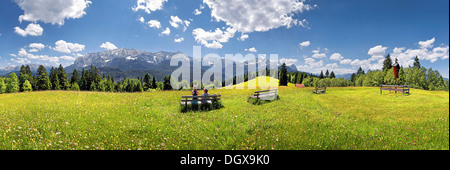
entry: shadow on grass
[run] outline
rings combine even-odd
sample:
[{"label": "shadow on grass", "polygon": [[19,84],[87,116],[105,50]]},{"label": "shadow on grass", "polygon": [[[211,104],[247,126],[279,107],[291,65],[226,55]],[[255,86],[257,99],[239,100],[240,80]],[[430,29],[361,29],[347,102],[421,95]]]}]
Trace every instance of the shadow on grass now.
[{"label": "shadow on grass", "polygon": [[219,101],[214,101],[210,104],[211,103],[202,104],[198,104],[180,105],[180,112],[182,113],[186,113],[191,111],[196,112],[205,112],[213,110],[220,109],[224,107],[222,103]]},{"label": "shadow on grass", "polygon": [[252,104],[255,105],[261,105],[273,102],[281,99],[280,98],[277,94],[277,97],[275,99],[271,100],[261,100],[256,98],[248,97],[247,102]]}]

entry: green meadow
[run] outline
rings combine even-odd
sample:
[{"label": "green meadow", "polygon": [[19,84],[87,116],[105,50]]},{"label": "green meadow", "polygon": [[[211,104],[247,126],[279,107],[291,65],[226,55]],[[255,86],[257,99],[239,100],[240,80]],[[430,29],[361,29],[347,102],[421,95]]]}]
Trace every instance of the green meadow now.
[{"label": "green meadow", "polygon": [[328,88],[326,94],[318,95],[312,93],[313,88],[299,88],[291,87],[280,87],[279,92],[280,99],[263,105],[253,105],[246,102],[256,89],[234,90],[223,89],[210,91],[210,94],[222,94],[223,109],[204,112],[180,113],[180,101],[182,95],[190,95],[190,91],[159,91],[140,93],[110,93],[53,91],[7,94],[0,94],[0,149],[5,150],[213,150],[449,150],[449,92],[429,91],[411,89],[411,96],[386,92],[382,96],[377,87],[360,87]]}]

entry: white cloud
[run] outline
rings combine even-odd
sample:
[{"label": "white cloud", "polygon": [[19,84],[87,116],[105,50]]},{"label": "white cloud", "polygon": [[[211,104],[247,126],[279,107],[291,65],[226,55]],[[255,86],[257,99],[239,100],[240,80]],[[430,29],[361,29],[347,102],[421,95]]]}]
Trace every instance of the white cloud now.
[{"label": "white cloud", "polygon": [[56,46],[52,49],[58,52],[65,53],[79,52],[84,50],[85,46],[80,44],[74,43],[69,43],[63,40],[60,40],[55,43]]},{"label": "white cloud", "polygon": [[192,13],[195,15],[199,15],[202,14],[202,11],[200,10],[204,9],[205,6],[203,4],[199,6],[201,7],[198,9],[194,9],[196,10]]},{"label": "white cloud", "polygon": [[76,59],[74,57],[70,56],[62,56],[58,58],[60,59],[69,61],[73,61]]},{"label": "white cloud", "polygon": [[19,22],[26,21],[32,21],[30,22],[42,21],[45,23],[49,23],[61,25],[64,25],[64,19],[73,19],[80,18],[86,14],[85,10],[92,2],[88,0],[28,0],[16,0],[16,2],[19,6],[24,12],[24,14],[19,16]]},{"label": "white cloud", "polygon": [[165,35],[170,35],[171,31],[170,28],[166,28],[160,35],[160,36]]},{"label": "white cloud", "polygon": [[253,48],[245,49],[245,51],[253,52],[256,53],[257,51],[255,47],[251,47]]},{"label": "white cloud", "polygon": [[237,40],[244,41],[249,38],[249,35],[247,34],[242,34],[241,37],[237,38],[239,39]]},{"label": "white cloud", "polygon": [[280,64],[285,63],[286,63],[287,66],[290,66],[298,62],[298,60],[296,59],[285,58],[281,58],[279,61]]},{"label": "white cloud", "polygon": [[335,53],[330,56],[330,60],[339,61],[343,60],[345,58],[339,53]]},{"label": "white cloud", "polygon": [[328,51],[329,50],[325,48],[324,51],[324,53],[319,52],[322,50],[319,49],[311,51],[315,54],[312,55],[313,58],[321,59],[319,58],[325,58],[327,57],[326,54]]},{"label": "white cloud", "polygon": [[147,13],[149,14],[153,11],[160,10],[163,8],[163,4],[169,0],[137,0],[137,6],[136,6],[132,8],[136,13],[139,10],[143,10]]},{"label": "white cloud", "polygon": [[368,54],[372,56],[369,60],[372,61],[377,61],[383,59],[384,59],[385,56],[384,56],[387,49],[387,47],[383,47],[382,45],[377,45],[379,46],[376,46],[372,48],[368,51]]},{"label": "white cloud", "polygon": [[142,23],[146,22],[144,21],[146,20],[142,17],[141,16],[138,20]]},{"label": "white cloud", "polygon": [[157,28],[158,29],[162,28],[161,23],[157,20],[151,20],[148,22],[146,23],[150,26],[149,27],[153,28]]},{"label": "white cloud", "polygon": [[35,49],[40,50],[46,47],[45,46],[45,45],[41,43],[32,43],[28,45],[30,46],[28,47]]},{"label": "white cloud", "polygon": [[341,61],[340,60],[340,64],[349,65],[353,62],[352,61],[351,59],[345,59]]},{"label": "white cloud", "polygon": [[43,33],[43,28],[38,24],[31,23],[24,29],[26,30],[20,29],[22,28],[16,27],[14,28],[16,33],[24,37],[29,36],[27,35],[34,36],[41,36]]},{"label": "white cloud", "polygon": [[305,41],[299,44],[301,47],[306,47],[310,46],[311,42],[310,44],[310,41]]},{"label": "white cloud", "polygon": [[171,20],[169,22],[171,26],[175,28],[179,28],[181,24],[181,26],[185,26],[184,27],[183,31],[185,31],[190,24],[190,21],[186,20],[183,20],[178,17],[178,16],[171,16]]},{"label": "white cloud", "polygon": [[223,47],[222,43],[229,42],[227,41],[231,38],[235,36],[236,30],[232,28],[228,28],[224,31],[218,28],[213,32],[211,31],[206,31],[200,28],[198,28],[193,30],[193,35],[196,41],[201,44],[208,48],[218,49]]},{"label": "white cloud", "polygon": [[179,28],[179,25],[177,24],[181,24],[184,22],[177,16],[171,16],[171,21],[168,22],[170,23],[172,27],[177,28]]},{"label": "white cloud", "polygon": [[30,63],[31,61],[26,58],[11,58],[10,60],[17,63],[22,64]]},{"label": "white cloud", "polygon": [[184,41],[184,40],[183,36],[182,38],[174,39],[174,43],[175,42],[179,43]]},{"label": "white cloud", "polygon": [[118,48],[113,44],[109,42],[104,42],[106,43],[102,43],[100,47],[105,49],[108,50],[114,50]]},{"label": "white cloud", "polygon": [[194,9],[196,10],[192,13],[195,15],[199,15],[203,13],[198,9]]},{"label": "white cloud", "polygon": [[418,44],[419,44],[421,48],[432,48],[433,46],[434,41],[435,43],[435,38],[433,37],[432,39],[424,41],[419,41]]},{"label": "white cloud", "polygon": [[211,17],[219,22],[222,21],[231,27],[242,33],[248,33],[256,31],[258,32],[262,32],[281,27],[282,26],[289,28],[293,26],[305,26],[306,20],[294,19],[294,13],[297,17],[299,13],[310,10],[315,7],[304,3],[304,0],[276,0],[278,1],[268,0],[249,1],[235,0],[220,1],[214,0],[203,0],[204,3],[208,5],[211,10]]}]

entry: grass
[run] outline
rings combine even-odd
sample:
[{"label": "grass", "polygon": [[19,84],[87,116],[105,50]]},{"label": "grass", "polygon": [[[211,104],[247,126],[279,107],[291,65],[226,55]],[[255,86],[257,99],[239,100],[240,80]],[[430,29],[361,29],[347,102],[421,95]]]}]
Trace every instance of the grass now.
[{"label": "grass", "polygon": [[379,94],[379,88],[363,87],[327,88],[327,93],[322,95],[313,94],[311,88],[280,87],[279,92],[280,99],[263,105],[256,105],[246,102],[248,98],[256,90],[212,90],[209,94],[221,94],[224,108],[205,112],[194,112],[180,113],[179,103],[182,95],[190,94],[188,91],[161,91],[141,93],[107,93],[54,91],[8,94],[0,94],[0,149],[13,150],[74,150],[192,150],[309,150],[417,150],[449,150],[449,93],[427,91],[412,89],[409,97],[391,93]]}]

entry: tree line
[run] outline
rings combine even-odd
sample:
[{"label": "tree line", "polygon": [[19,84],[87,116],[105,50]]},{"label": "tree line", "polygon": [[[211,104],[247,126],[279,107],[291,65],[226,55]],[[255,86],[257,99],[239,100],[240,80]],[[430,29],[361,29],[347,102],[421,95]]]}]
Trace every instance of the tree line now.
[{"label": "tree line", "polygon": [[[337,78],[332,70],[330,74],[328,69],[324,75],[322,70],[319,76],[302,72],[288,73],[285,68],[285,64],[284,63],[280,71],[280,86],[287,86],[288,82],[295,84],[303,84],[307,87],[315,87],[320,86],[335,87],[358,86],[380,86],[381,84],[394,85],[395,83],[398,85],[409,85],[413,88],[435,91],[439,90],[442,91],[449,91],[449,81],[444,79],[438,71],[431,68],[426,68],[421,65],[418,57],[416,56],[413,66],[409,66],[405,68],[401,65],[398,75],[397,82],[395,82],[394,76],[394,72],[392,68],[393,63],[389,53],[385,58],[382,69],[380,70],[368,70],[367,74],[360,66],[357,72],[352,74],[349,81],[343,78]],[[395,63],[397,63],[397,59],[395,59]]]},{"label": "tree line", "polygon": [[[81,74],[76,70],[73,71],[70,79],[61,64],[58,68],[51,68],[49,74],[44,66],[40,65],[37,71],[37,76],[32,75],[29,65],[23,66],[22,64],[18,78],[15,73],[11,73],[8,78],[0,77],[0,94],[7,93],[53,90],[88,91],[111,92],[139,92],[155,90],[177,90],[185,88],[189,89],[195,85],[201,89],[205,87],[210,89],[215,86],[220,87],[232,84],[235,85],[237,79],[244,79],[245,82],[256,78],[261,72],[253,72],[247,73],[242,77],[235,76],[231,79],[223,82],[216,81],[211,84],[205,85],[197,81],[190,83],[186,81],[182,81],[171,86],[170,81],[175,79],[170,76],[165,76],[162,81],[157,81],[155,76],[151,77],[148,73],[143,77],[138,77],[137,79],[125,78],[124,80],[115,82],[113,77],[99,74],[98,69],[91,65],[86,71],[83,67]],[[303,84],[307,87],[325,86],[330,87],[365,86],[379,86],[382,84],[394,85],[395,83],[391,57],[387,55],[383,63],[383,68],[380,70],[368,70],[367,74],[360,66],[357,72],[352,74],[349,80],[342,78],[336,78],[335,73],[327,70],[324,74],[322,70],[319,75],[303,72],[287,72],[286,64],[283,64],[277,76],[273,74],[277,72],[266,69],[265,76],[278,77],[280,86],[286,86],[290,83],[295,84]],[[413,66],[404,67],[400,67],[396,85],[409,85],[413,88],[435,91],[436,90],[449,90],[449,81],[444,79],[438,71],[431,68],[426,68],[421,65],[418,57],[416,57]]]},{"label": "tree line", "polygon": [[143,77],[139,77],[136,79],[127,78],[121,81],[114,81],[113,77],[104,74],[101,76],[97,68],[91,65],[89,69],[86,70],[83,68],[80,74],[75,68],[70,78],[66,73],[62,65],[56,68],[52,67],[48,73],[46,68],[40,64],[35,77],[32,73],[29,66],[25,66],[21,65],[20,72],[18,77],[14,72],[9,75],[8,78],[0,77],[0,94],[5,93],[28,92],[34,91],[57,90],[80,91],[118,92],[140,92],[152,90],[171,90],[170,83],[170,77],[165,77],[163,82],[156,81],[156,76],[152,77],[148,73]]}]

